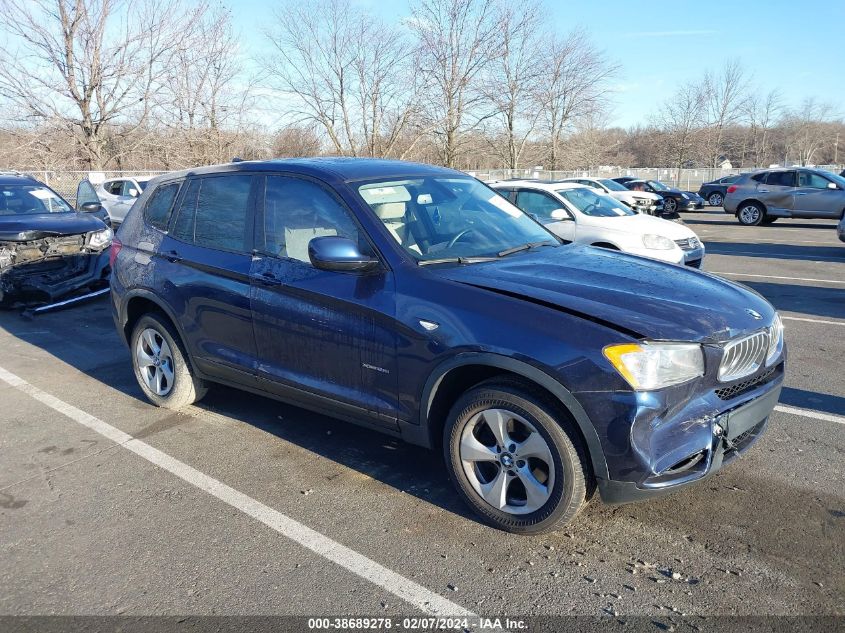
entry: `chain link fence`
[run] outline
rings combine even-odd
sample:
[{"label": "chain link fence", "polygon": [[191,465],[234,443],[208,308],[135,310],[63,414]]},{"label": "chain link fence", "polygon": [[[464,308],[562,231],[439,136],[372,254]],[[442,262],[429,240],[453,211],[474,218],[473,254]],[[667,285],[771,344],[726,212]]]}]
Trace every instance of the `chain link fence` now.
[{"label": "chain link fence", "polygon": [[[511,170],[505,169],[475,170],[467,173],[485,181],[524,178],[547,180],[559,180],[569,178],[610,178],[630,176],[640,179],[657,180],[687,191],[697,191],[702,184],[727,176],[750,172],[760,168],[687,168],[680,170],[664,167],[623,168],[613,167],[601,167],[593,169],[566,170],[523,169]],[[822,165],[813,167],[838,174],[843,170],[843,165]]]}]

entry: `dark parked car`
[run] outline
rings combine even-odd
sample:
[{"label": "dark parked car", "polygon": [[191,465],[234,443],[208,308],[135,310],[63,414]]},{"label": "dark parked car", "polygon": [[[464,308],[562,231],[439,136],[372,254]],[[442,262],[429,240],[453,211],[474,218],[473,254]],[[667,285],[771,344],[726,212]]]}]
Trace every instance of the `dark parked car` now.
[{"label": "dark parked car", "polygon": [[632,180],[622,184],[630,189],[636,191],[645,191],[658,194],[664,199],[664,214],[671,214],[681,211],[695,211],[704,207],[704,200],[697,194],[690,192],[685,192],[676,188],[670,187],[656,180]]},{"label": "dark parked car", "polygon": [[77,211],[57,193],[42,183],[28,176],[15,173],[0,174],[0,306],[11,307],[50,302],[80,290],[106,286],[110,270],[108,261],[112,232],[102,220],[106,216],[99,204],[89,205]]},{"label": "dark parked car", "polygon": [[639,180],[639,177],[628,176],[624,176],[610,179],[620,184],[625,185],[630,182],[635,180]]},{"label": "dark parked car", "polygon": [[537,533],[558,527],[575,516],[596,487],[607,502],[630,501],[666,492],[707,477],[748,449],[763,431],[779,396],[784,373],[784,347],[779,317],[769,302],[741,286],[691,269],[609,250],[562,243],[550,232],[481,182],[454,170],[398,161],[328,158],[236,163],[165,175],[152,181],[127,216],[115,239],[111,298],[117,330],[129,346],[134,370],[143,393],[158,406],[177,408],[202,398],[211,383],[223,383],[290,402],[442,451],[450,475],[463,499],[488,523],[512,532]]},{"label": "dark parked car", "polygon": [[724,203],[725,212],[735,214],[740,224],[751,225],[769,224],[780,218],[800,218],[839,219],[845,215],[845,178],[822,170],[806,168],[792,169],[775,169],[763,170],[743,176],[728,188]]},{"label": "dark parked car", "polygon": [[728,187],[739,179],[743,175],[731,175],[720,178],[713,181],[702,184],[697,194],[702,197],[711,206],[721,207]]}]

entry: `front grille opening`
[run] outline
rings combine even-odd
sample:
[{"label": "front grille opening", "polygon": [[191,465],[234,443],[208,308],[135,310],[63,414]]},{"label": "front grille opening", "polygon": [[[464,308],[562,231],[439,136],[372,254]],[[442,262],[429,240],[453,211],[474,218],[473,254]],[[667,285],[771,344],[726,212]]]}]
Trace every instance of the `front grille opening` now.
[{"label": "front grille opening", "polygon": [[701,461],[706,456],[706,451],[702,450],[683,459],[664,471],[663,471],[662,475],[673,475],[685,472],[691,469]]},{"label": "front grille opening", "polygon": [[723,400],[730,400],[736,397],[752,390],[768,382],[774,376],[777,366],[775,366],[760,375],[733,385],[715,390],[716,395]]},{"label": "front grille opening", "polygon": [[752,428],[747,430],[731,440],[733,445],[731,450],[737,452],[737,453],[742,451],[750,445],[761,431],[767,420],[763,420]]}]

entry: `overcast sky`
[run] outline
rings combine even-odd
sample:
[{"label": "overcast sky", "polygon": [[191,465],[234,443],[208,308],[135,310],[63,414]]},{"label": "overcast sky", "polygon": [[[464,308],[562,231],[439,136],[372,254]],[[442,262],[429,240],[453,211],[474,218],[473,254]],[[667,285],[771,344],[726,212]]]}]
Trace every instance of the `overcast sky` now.
[{"label": "overcast sky", "polygon": [[[718,69],[727,59],[738,58],[765,92],[773,88],[780,89],[786,103],[797,105],[807,95],[835,104],[839,114],[845,114],[845,0],[698,0],[601,0],[579,1],[551,0],[545,3],[549,12],[548,25],[565,33],[577,26],[586,27],[599,47],[622,68],[616,84],[615,107],[609,123],[626,127],[645,122],[663,99],[679,84],[700,79],[707,68]],[[232,0],[230,4],[247,53],[263,50],[260,34],[277,2],[270,0]],[[391,21],[399,22],[410,14],[407,0],[354,0]]]}]

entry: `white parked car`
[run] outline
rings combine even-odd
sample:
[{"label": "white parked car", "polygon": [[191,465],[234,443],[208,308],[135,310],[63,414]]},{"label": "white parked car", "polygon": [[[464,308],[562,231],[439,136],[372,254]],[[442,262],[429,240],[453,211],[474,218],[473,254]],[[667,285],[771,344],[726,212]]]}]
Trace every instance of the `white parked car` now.
[{"label": "white parked car", "polygon": [[80,204],[80,199],[84,202],[99,202],[107,212],[113,225],[121,224],[129,210],[153,176],[140,176],[108,179],[97,185],[92,184],[90,180],[83,180],[77,187],[77,204]]},{"label": "white parked car", "polygon": [[563,240],[614,249],[641,256],[700,268],[705,252],[704,246],[694,232],[685,225],[636,212],[617,200],[594,189],[574,183],[548,183],[525,180],[496,182],[490,185],[522,210],[530,214]]},{"label": "white parked car", "polygon": [[632,191],[616,181],[610,179],[590,178],[584,177],[582,178],[570,178],[559,181],[573,183],[593,188],[622,202],[633,209],[653,215],[659,215],[663,209],[663,198],[655,193],[643,191]]}]

